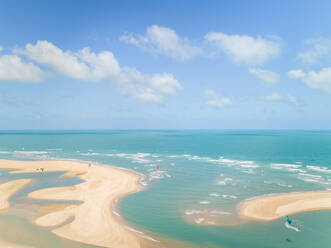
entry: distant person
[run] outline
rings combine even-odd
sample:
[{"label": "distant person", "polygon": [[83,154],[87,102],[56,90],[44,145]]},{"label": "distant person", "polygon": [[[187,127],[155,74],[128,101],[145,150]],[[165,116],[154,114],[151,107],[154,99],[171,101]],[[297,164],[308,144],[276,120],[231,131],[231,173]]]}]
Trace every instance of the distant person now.
[{"label": "distant person", "polygon": [[287,215],[285,218],[287,223],[290,224],[292,223],[292,221]]}]

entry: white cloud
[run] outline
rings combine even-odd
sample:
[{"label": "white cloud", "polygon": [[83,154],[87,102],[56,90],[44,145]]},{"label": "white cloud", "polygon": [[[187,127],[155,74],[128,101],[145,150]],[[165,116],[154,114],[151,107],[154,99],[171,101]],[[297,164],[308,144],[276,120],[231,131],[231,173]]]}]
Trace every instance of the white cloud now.
[{"label": "white cloud", "polygon": [[[229,55],[235,62],[239,64],[241,63],[251,65],[260,65],[264,64],[271,59],[279,55],[281,48],[281,39],[275,36],[261,37],[262,36],[254,37],[243,35],[229,35],[219,32],[210,32],[205,35],[204,40],[211,44],[216,45],[217,49]],[[198,56],[207,56],[209,47],[205,46],[205,44],[194,45],[192,41],[184,37],[180,37],[175,30],[166,27],[162,27],[157,25],[153,25],[148,27],[144,35],[138,34],[126,34],[121,36],[120,40],[129,44],[131,44],[143,50],[157,54],[162,54],[177,59],[184,60],[188,60]]]},{"label": "white cloud", "polygon": [[226,106],[224,105],[228,105],[232,104],[231,100],[228,98],[222,97],[218,95],[215,91],[211,90],[206,90],[204,93],[206,100],[205,104],[219,108]]},{"label": "white cloud", "polygon": [[161,74],[154,74],[150,79],[150,83],[153,88],[164,94],[175,94],[178,89],[182,89],[182,87],[179,83],[173,76],[173,75],[168,73],[165,73]]},{"label": "white cloud", "polygon": [[24,50],[20,49],[16,50],[16,53],[22,54],[39,63],[47,66],[56,72],[68,77],[75,79],[94,81],[103,80],[119,73],[120,69],[118,63],[111,52],[104,51],[99,53],[100,54],[91,53],[89,48],[85,48],[76,53],[68,51],[65,52],[50,42],[46,41],[38,41],[35,45],[27,44]]},{"label": "white cloud", "polygon": [[271,93],[273,94],[264,97],[265,100],[272,101],[277,101],[282,100],[282,96],[277,93]]},{"label": "white cloud", "polygon": [[302,80],[307,86],[313,89],[317,89],[331,93],[331,67],[327,67],[329,68],[324,68],[320,71],[316,72],[315,71],[311,71],[306,73],[301,70],[292,70],[287,73],[290,78]]},{"label": "white cloud", "polygon": [[3,48],[0,44],[0,52],[3,51]]},{"label": "white cloud", "polygon": [[169,28],[161,27],[157,25],[152,26],[148,27],[145,35],[135,35],[133,34],[121,35],[120,40],[130,44],[132,44],[143,50],[151,52],[158,54],[163,54],[170,57],[177,59],[184,60],[188,60],[198,55],[202,52],[200,48],[192,45],[190,41],[186,38],[179,37],[175,31]]},{"label": "white cloud", "polygon": [[124,67],[115,82],[117,89],[124,94],[130,95],[140,100],[148,102],[159,102],[163,100],[165,95],[170,95],[175,94],[178,90],[182,89],[181,84],[174,78],[172,74],[165,73],[161,74],[155,74],[151,76],[147,76],[143,75],[137,70],[133,68]]},{"label": "white cloud", "polygon": [[279,78],[277,73],[271,71],[259,69],[253,68],[254,69],[250,69],[249,72],[250,73],[255,76],[259,79],[265,84],[270,86],[275,84],[278,82]]},{"label": "white cloud", "polygon": [[2,55],[4,56],[0,56],[0,81],[6,81],[29,82],[39,82],[43,79],[44,74],[40,68],[32,63],[26,63],[21,60],[21,58],[15,55]]},{"label": "white cloud", "polygon": [[[27,44],[25,49],[17,49],[13,52],[20,54],[58,74],[73,79],[94,82],[112,82],[121,93],[135,97],[137,99],[148,102],[159,102],[163,100],[165,96],[174,94],[183,87],[180,84],[171,73],[160,73],[152,75],[144,75],[135,68],[125,67],[121,67],[111,51],[103,51],[99,53],[94,53],[87,47],[77,52],[67,51],[62,50],[50,42],[46,41],[39,41],[35,44]],[[15,55],[11,55],[19,60],[21,60]],[[30,63],[30,69],[34,65]]]},{"label": "white cloud", "polygon": [[279,38],[274,37],[267,39],[259,36],[256,38],[250,36],[244,35],[229,35],[219,32],[211,32],[206,34],[205,39],[210,42],[216,45],[220,50],[224,52],[233,59],[236,63],[240,64],[257,65],[261,65],[265,63],[269,60],[277,56],[280,52],[281,47]]},{"label": "white cloud", "polygon": [[305,43],[311,48],[307,50],[299,53],[298,53],[297,57],[302,63],[309,64],[314,64],[325,57],[330,55],[331,53],[331,39],[323,38],[318,38],[320,39],[316,39],[306,40]]},{"label": "white cloud", "polygon": [[293,79],[301,79],[305,77],[305,73],[301,70],[300,69],[298,70],[294,70],[288,71],[288,76]]},{"label": "white cloud", "polygon": [[263,97],[264,100],[271,101],[283,101],[288,102],[293,104],[298,105],[298,101],[297,101],[296,97],[292,96],[293,95],[288,95],[285,97],[284,97],[279,94],[274,92],[270,95]]}]

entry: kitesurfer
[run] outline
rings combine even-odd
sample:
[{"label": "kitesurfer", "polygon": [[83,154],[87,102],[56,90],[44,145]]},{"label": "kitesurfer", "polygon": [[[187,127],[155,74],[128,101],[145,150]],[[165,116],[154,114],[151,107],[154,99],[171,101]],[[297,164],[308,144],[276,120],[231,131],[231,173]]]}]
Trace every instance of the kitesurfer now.
[{"label": "kitesurfer", "polygon": [[292,223],[292,221],[287,215],[285,218],[287,223],[290,224]]},{"label": "kitesurfer", "polygon": [[292,220],[287,216],[285,216],[285,221],[286,219],[285,223],[285,226],[290,229],[294,230],[298,232],[300,231],[300,228],[293,226],[292,225]]}]

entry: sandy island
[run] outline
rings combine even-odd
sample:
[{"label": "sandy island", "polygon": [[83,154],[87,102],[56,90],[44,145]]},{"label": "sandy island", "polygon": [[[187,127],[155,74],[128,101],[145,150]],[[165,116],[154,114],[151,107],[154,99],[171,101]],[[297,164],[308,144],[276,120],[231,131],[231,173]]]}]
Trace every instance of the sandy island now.
[{"label": "sandy island", "polygon": [[[69,177],[73,176],[77,176],[85,181],[74,186],[66,187],[47,188],[29,193],[29,198],[51,200],[76,200],[83,203],[74,205],[49,207],[43,209],[44,215],[35,220],[38,225],[50,227],[57,226],[51,231],[61,237],[76,241],[98,246],[122,248],[132,248],[141,247],[141,242],[139,237],[133,232],[128,230],[121,222],[119,218],[112,213],[111,206],[117,199],[140,190],[139,182],[140,176],[132,172],[112,167],[72,161],[24,161],[0,160],[0,169],[16,169],[12,173],[41,173],[59,171],[66,171],[65,176]],[[0,185],[0,191],[1,195],[0,202],[2,208],[8,208],[8,199],[11,195],[30,181],[30,179],[21,179]]]},{"label": "sandy island", "polygon": [[6,212],[8,209],[10,205],[8,200],[9,200],[10,197],[19,190],[24,187],[30,182],[33,181],[30,179],[18,179],[20,180],[15,180],[0,184],[0,211],[2,212]]},{"label": "sandy island", "polygon": [[242,202],[239,206],[239,213],[241,217],[255,220],[260,221],[272,221],[279,218],[289,215],[305,212],[321,210],[331,210],[331,191],[326,191],[324,192],[314,192],[290,193],[269,195],[257,197],[253,199]]}]

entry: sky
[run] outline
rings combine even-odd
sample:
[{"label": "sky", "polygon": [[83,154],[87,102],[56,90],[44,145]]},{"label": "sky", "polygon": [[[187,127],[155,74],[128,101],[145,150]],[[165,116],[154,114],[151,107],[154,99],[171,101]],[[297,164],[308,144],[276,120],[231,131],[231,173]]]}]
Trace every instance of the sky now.
[{"label": "sky", "polygon": [[244,1],[221,0],[213,1],[163,1],[159,0],[141,1],[31,1],[1,0],[0,5],[0,129],[229,129],[331,129],[331,1],[264,1],[260,0]]}]

